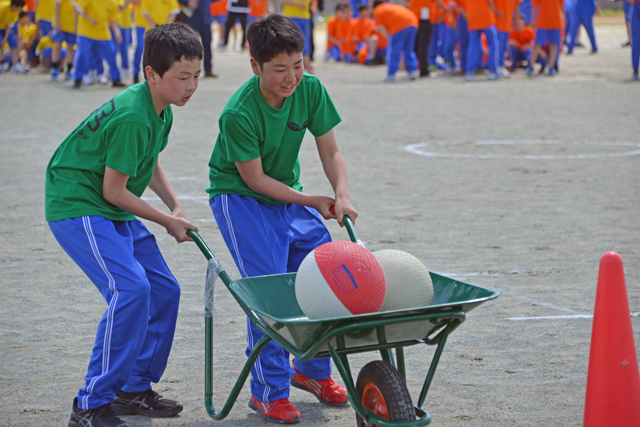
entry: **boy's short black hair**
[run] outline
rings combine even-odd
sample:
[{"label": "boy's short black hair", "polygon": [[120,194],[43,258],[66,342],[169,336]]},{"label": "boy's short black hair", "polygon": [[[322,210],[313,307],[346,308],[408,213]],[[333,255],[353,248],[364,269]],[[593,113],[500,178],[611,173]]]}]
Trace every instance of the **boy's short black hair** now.
[{"label": "boy's short black hair", "polygon": [[[190,27],[181,23],[171,23],[152,28],[147,31],[144,38],[143,71],[148,65],[161,77],[172,67],[175,62],[181,61],[183,57],[188,60],[193,60],[197,59],[202,60],[204,51],[200,36]],[[145,80],[147,77],[145,72]]]},{"label": "boy's short black hair", "polygon": [[29,12],[24,10],[21,10],[18,15],[18,20],[22,19],[25,16],[29,16]]},{"label": "boy's short black hair", "polygon": [[358,6],[358,11],[361,12],[361,11],[369,8],[369,6],[367,5],[362,4]]},{"label": "boy's short black hair", "polygon": [[522,13],[518,13],[516,17],[516,19],[521,19],[525,20],[525,24],[526,22],[526,16]]},{"label": "boy's short black hair", "polygon": [[26,3],[25,4],[25,0],[11,0],[11,6],[18,7],[24,7]]},{"label": "boy's short black hair", "polygon": [[251,57],[257,62],[261,69],[264,63],[270,61],[275,57],[284,53],[291,55],[303,52],[305,44],[305,40],[301,30],[291,19],[282,15],[272,14],[265,18],[258,18],[252,22],[247,30],[247,38]]},{"label": "boy's short black hair", "polygon": [[385,0],[374,0],[373,7],[374,9],[381,4],[385,3]]}]

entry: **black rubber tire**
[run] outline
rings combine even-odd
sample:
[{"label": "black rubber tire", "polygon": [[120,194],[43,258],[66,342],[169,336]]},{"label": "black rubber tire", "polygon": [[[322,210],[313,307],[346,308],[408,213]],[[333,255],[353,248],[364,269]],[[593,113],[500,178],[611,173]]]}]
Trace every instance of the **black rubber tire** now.
[{"label": "black rubber tire", "polygon": [[[389,363],[381,360],[377,360],[369,363],[363,367],[358,376],[356,384],[356,390],[358,398],[362,403],[363,393],[366,385],[371,383],[376,386],[382,395],[391,421],[407,421],[416,419],[414,406],[408,389],[402,377],[396,369]],[[356,413],[357,427],[365,425],[363,418]]]}]

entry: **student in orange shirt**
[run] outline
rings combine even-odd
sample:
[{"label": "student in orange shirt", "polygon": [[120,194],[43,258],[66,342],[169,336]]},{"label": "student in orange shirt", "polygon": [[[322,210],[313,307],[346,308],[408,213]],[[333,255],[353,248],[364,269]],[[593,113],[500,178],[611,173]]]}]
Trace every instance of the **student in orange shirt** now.
[{"label": "student in orange shirt", "polygon": [[564,21],[564,15],[563,0],[531,0],[534,8],[533,15],[533,21],[537,22],[535,42],[530,63],[526,70],[527,75],[533,74],[533,66],[536,62],[543,46],[549,45],[549,75],[556,75],[557,71],[556,66],[558,53]]},{"label": "student in orange shirt", "polygon": [[387,76],[383,81],[389,83],[395,82],[395,75],[399,67],[401,54],[404,53],[404,58],[406,69],[409,75],[410,80],[415,80],[418,76],[418,61],[414,49],[417,31],[418,31],[418,20],[414,14],[405,6],[387,3],[382,0],[374,0],[374,19],[378,28],[387,35],[389,39],[387,50]]},{"label": "student in orange shirt", "polygon": [[327,21],[327,44],[324,59],[326,63],[330,58],[338,61],[342,60],[339,47],[339,41],[337,35],[337,25],[340,18],[341,10],[342,5],[340,3],[336,5],[335,12],[334,16]]},{"label": "student in orange shirt", "polygon": [[498,69],[498,46],[497,31],[495,25],[495,15],[501,15],[501,12],[496,12],[493,0],[466,0],[469,36],[469,45],[467,50],[466,65],[466,81],[473,81],[475,72],[480,62],[481,46],[481,34],[485,35],[488,46],[488,53],[487,68],[489,69],[488,80],[494,80],[504,78],[504,74]]},{"label": "student in orange shirt", "polygon": [[267,12],[272,13],[274,12],[274,8],[270,0],[249,0],[249,4],[250,10],[247,21],[247,26],[253,21],[258,18],[265,17]]},{"label": "student in orange shirt", "polygon": [[226,21],[226,15],[227,13],[226,8],[227,0],[218,0],[210,2],[210,14],[212,18],[212,22],[217,22],[220,27],[223,28]]},{"label": "student in orange shirt", "polygon": [[445,6],[445,0],[432,0],[430,8],[430,18],[432,25],[432,32],[430,40],[428,56],[428,61],[430,65],[430,71],[435,71],[437,66],[436,63],[437,56],[440,55],[444,60],[445,30],[446,25],[445,21],[447,13]]},{"label": "student in orange shirt", "polygon": [[524,14],[519,14],[514,23],[514,30],[511,31],[508,42],[508,48],[509,56],[512,62],[509,70],[512,72],[525,61],[530,62],[535,38],[535,30],[524,22],[526,19]]},{"label": "student in orange shirt", "polygon": [[425,77],[430,75],[428,54],[433,28],[430,19],[430,15],[431,5],[434,0],[409,0],[409,7],[419,21],[417,34],[415,44],[415,50],[419,63],[421,77]]},{"label": "student in orange shirt", "polygon": [[495,0],[495,4],[496,10],[500,11],[501,15],[496,17],[496,26],[498,38],[498,65],[501,71],[507,76],[507,73],[504,60],[507,48],[507,42],[510,36],[514,21],[514,15],[517,11],[518,6],[517,5],[518,0]]},{"label": "student in orange shirt", "polygon": [[351,8],[349,4],[337,3],[335,11],[335,16],[328,21],[327,27],[328,31],[327,44],[327,49],[325,59],[326,61],[330,58],[338,62],[344,60],[347,50],[351,27]]},{"label": "student in orange shirt", "polygon": [[375,27],[375,23],[370,18],[371,13],[369,7],[366,5],[360,5],[358,8],[358,14],[359,18],[353,20],[353,24],[351,25],[349,39],[349,50],[347,60],[350,62],[356,62],[360,51],[368,47],[372,41],[373,31]]},{"label": "student in orange shirt", "polygon": [[456,32],[456,38],[459,43],[459,58],[461,70],[466,70],[466,58],[468,47],[469,38],[467,18],[466,7],[466,0],[455,0],[450,3],[451,7],[455,14]]}]

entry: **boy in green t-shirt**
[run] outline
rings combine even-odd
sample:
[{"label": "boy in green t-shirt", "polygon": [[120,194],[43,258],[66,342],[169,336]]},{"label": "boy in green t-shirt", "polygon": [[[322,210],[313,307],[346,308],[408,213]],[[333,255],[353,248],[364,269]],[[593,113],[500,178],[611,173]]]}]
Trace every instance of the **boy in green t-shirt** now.
[{"label": "boy in green t-shirt", "polygon": [[[219,119],[219,134],[210,161],[210,204],[218,226],[243,277],[294,272],[308,253],[321,244],[331,241],[331,237],[321,218],[336,219],[343,225],[343,216],[348,214],[354,221],[357,215],[349,200],[346,165],[337,145],[333,129],[341,120],[329,95],[318,78],[303,72],[303,52],[305,41],[302,33],[292,20],[280,14],[254,20],[248,30],[252,69],[255,75],[237,90],[227,103]],[[312,393],[325,405],[338,406],[348,403],[347,391],[331,379],[331,360],[327,358],[305,361],[295,359],[292,367],[289,363],[289,353],[272,340],[262,350],[252,370],[250,407],[268,421],[280,423],[297,423],[301,415],[289,401],[290,385]],[[333,198],[302,193],[298,155],[306,129],[314,135],[323,168],[335,194]],[[247,356],[263,335],[247,318]]]},{"label": "boy in green t-shirt", "polygon": [[[161,255],[154,237],[136,216],[158,223],[180,243],[188,239],[186,231],[198,229],[190,222],[158,162],[158,155],[166,147],[173,120],[171,104],[184,106],[197,88],[203,54],[202,42],[194,31],[182,24],[170,24],[151,29],[145,34],[144,66],[146,81],[130,87],[92,112],[62,143],[54,153],[46,171],[45,201],[46,219],[57,241],[97,287],[109,305],[99,325],[85,383],[74,400],[69,426],[107,426],[120,427],[128,425],[116,415],[141,415],[153,417],[172,417],[184,409],[179,402],[163,398],[150,387],[159,381],[167,364],[176,326],[180,288]],[[164,213],[139,198],[147,187],[154,191],[170,210],[171,214]]]}]

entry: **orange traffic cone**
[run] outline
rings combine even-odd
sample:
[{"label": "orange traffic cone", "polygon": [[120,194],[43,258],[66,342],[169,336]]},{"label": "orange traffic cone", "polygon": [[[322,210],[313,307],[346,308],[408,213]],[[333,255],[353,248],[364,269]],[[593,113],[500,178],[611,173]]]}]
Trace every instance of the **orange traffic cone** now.
[{"label": "orange traffic cone", "polygon": [[584,419],[584,427],[640,427],[640,378],[632,328],[622,260],[616,252],[608,252],[601,257],[593,323],[588,373]]}]

